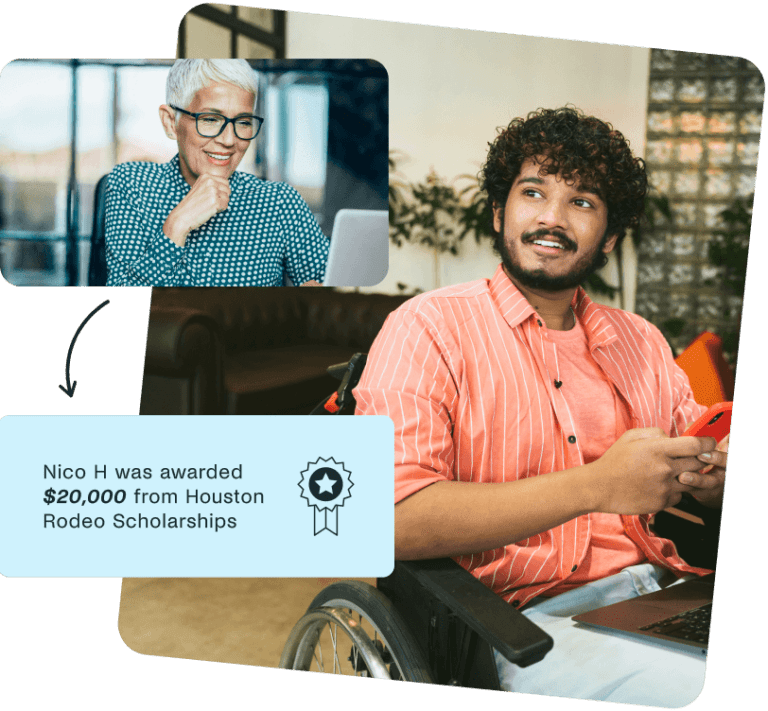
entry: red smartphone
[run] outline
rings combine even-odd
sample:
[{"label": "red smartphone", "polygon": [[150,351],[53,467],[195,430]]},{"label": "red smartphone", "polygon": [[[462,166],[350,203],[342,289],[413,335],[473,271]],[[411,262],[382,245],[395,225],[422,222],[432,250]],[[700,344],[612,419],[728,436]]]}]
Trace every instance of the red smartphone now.
[{"label": "red smartphone", "polygon": [[732,408],[732,402],[721,402],[711,407],[684,432],[683,436],[713,437],[719,443],[730,431]]}]

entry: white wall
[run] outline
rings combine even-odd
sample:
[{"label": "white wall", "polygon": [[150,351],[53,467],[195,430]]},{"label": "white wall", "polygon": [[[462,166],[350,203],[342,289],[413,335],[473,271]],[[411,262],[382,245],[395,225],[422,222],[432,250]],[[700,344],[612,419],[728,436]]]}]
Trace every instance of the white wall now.
[{"label": "white wall", "polygon": [[[484,160],[488,144],[495,136],[497,127],[540,107],[552,108],[570,103],[611,123],[627,136],[634,151],[641,156],[644,151],[649,50],[619,46],[529,37],[290,12],[287,21],[289,58],[368,58],[378,60],[388,69],[390,84],[390,147],[406,153],[410,159],[400,167],[410,181],[421,181],[432,167],[447,180],[465,173],[476,174]],[[409,247],[391,249],[390,273],[376,290],[394,292],[398,281],[427,290],[436,287],[432,255],[425,249]],[[441,256],[438,277],[441,285],[490,276],[498,261],[487,244],[476,247],[466,243],[459,257]]]}]

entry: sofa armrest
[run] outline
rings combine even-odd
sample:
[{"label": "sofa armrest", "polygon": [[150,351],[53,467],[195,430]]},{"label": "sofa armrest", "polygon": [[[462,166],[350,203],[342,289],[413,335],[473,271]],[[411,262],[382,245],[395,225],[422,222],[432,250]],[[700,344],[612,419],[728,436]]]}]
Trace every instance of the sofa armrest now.
[{"label": "sofa armrest", "polygon": [[211,317],[197,310],[175,308],[154,308],[150,312],[140,414],[147,415],[164,415],[197,414],[203,415],[224,414],[224,379],[223,352],[218,326]]},{"label": "sofa armrest", "polygon": [[151,311],[149,319],[145,363],[145,371],[149,373],[169,375],[190,373],[201,359],[211,359],[211,353],[215,353],[214,359],[218,361],[220,357],[220,344],[219,327],[211,317],[202,312],[192,309],[172,308]]}]

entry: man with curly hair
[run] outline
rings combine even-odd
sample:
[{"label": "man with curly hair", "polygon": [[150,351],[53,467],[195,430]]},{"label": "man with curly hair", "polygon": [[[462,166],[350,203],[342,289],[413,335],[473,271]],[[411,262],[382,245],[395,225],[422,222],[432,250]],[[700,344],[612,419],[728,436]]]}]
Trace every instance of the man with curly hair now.
[{"label": "man with curly hair", "polygon": [[683,577],[708,572],[685,563],[671,542],[653,535],[648,524],[652,514],[678,502],[685,491],[714,508],[721,502],[726,456],[711,438],[675,437],[705,410],[695,402],[688,381],[659,331],[639,316],[593,303],[580,286],[640,219],[648,184],[642,159],[633,157],[625,137],[606,123],[569,107],[540,111],[510,122],[491,145],[481,176],[502,263],[492,277],[415,296],[391,315],[372,347],[365,372],[355,392],[359,414],[385,414],[395,422],[395,546],[397,559],[451,557],[551,634],[556,644],[544,661],[522,670],[496,655],[503,688],[535,693],[672,706],[688,703],[702,690],[704,664],[700,656],[634,642],[576,627],[572,615],[666,586]]}]

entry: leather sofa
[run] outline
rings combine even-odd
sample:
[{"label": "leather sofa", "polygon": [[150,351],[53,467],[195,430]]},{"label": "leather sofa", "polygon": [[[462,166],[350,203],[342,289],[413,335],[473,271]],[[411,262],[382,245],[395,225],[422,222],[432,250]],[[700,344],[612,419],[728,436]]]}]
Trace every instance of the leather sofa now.
[{"label": "leather sofa", "polygon": [[307,414],[317,403],[337,388],[339,383],[325,372],[329,366],[347,361],[356,352],[367,351],[389,313],[409,297],[342,292],[327,288],[216,288],[184,289],[154,288],[150,313],[140,414]]}]

